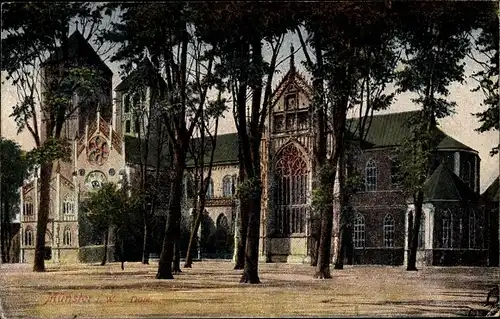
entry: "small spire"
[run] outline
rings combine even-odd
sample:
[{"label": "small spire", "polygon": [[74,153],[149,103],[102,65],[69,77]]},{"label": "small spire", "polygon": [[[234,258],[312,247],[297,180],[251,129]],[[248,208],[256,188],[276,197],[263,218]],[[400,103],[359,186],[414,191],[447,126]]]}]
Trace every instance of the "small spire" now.
[{"label": "small spire", "polygon": [[295,70],[294,57],[294,47],[292,43],[290,46],[290,70]]}]

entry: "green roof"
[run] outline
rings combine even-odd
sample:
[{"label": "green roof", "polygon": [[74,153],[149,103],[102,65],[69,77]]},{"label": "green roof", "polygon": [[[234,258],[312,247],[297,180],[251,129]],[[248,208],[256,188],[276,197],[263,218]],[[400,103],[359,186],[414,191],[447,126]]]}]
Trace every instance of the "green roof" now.
[{"label": "green roof", "polygon": [[[226,134],[218,135],[216,147],[214,155],[214,164],[220,165],[229,164],[238,164],[238,138],[237,133]],[[140,154],[140,146],[139,138],[131,136],[125,136],[125,150],[126,162],[129,163],[139,164],[141,159]],[[158,156],[157,155],[157,145],[158,145],[154,139],[150,139],[147,161],[147,166],[156,166]],[[161,167],[166,167],[170,160],[170,156],[168,148],[166,144],[162,147],[160,157]],[[188,151],[186,162],[187,167],[194,167],[194,161],[191,154]],[[204,160],[207,165],[210,160],[209,151]],[[142,150],[144,150],[146,145],[144,139],[142,142]],[[191,141],[200,141],[196,138]]]},{"label": "green roof", "polygon": [[488,201],[495,202],[499,202],[500,196],[500,177],[497,177],[482,195],[483,200]]},{"label": "green roof", "polygon": [[[148,147],[147,166],[156,167],[159,158],[160,161],[160,167],[167,167],[170,160],[170,156],[168,148],[166,142],[161,148],[161,152],[158,158],[158,142],[154,139],[150,139]],[[124,136],[125,142],[125,159],[127,163],[139,164],[141,160],[141,147],[139,138],[131,136],[126,135]],[[145,140],[142,140],[142,152],[145,152],[146,143]]]},{"label": "green roof", "polygon": [[478,200],[478,196],[468,185],[449,168],[442,162],[424,184],[424,201],[438,201],[442,200],[451,201],[473,201]]},{"label": "green roof", "polygon": [[437,148],[441,150],[445,150],[448,149],[453,150],[457,149],[461,150],[476,151],[471,148],[460,142],[447,135],[444,136],[444,137],[438,145]]},{"label": "green roof", "polygon": [[[239,163],[238,156],[238,133],[230,133],[228,134],[217,135],[217,142],[214,154],[214,164],[220,165],[229,164],[235,164]],[[194,166],[194,160],[188,156],[186,166],[190,167]],[[210,160],[210,152],[205,156],[204,163],[208,164]],[[196,141],[199,139],[192,139]]]},{"label": "green roof", "polygon": [[[365,125],[367,130],[365,141],[367,146],[372,148],[393,147],[399,146],[410,137],[411,131],[409,128],[411,121],[421,114],[421,111],[409,111],[407,112],[393,113],[377,115],[373,115],[372,118],[367,120]],[[438,129],[438,136],[441,140],[437,147],[439,150],[452,149],[456,149],[474,151],[473,149],[454,139],[442,131]],[[346,126],[354,135],[359,135],[359,118],[348,119]]]}]

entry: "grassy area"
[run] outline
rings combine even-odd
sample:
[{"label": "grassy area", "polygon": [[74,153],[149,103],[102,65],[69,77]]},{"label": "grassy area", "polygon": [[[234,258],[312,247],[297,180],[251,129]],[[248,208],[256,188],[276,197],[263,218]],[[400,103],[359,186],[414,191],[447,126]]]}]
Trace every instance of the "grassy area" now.
[{"label": "grassy area", "polygon": [[194,263],[193,269],[186,269],[173,280],[155,280],[157,264],[145,265],[138,263],[127,263],[123,272],[119,263],[112,263],[105,266],[77,264],[71,265],[49,265],[46,273],[33,273],[29,264],[2,265],[0,272],[1,285],[0,296],[7,318],[113,318],[199,317],[250,316],[271,317],[294,316],[458,316],[467,314],[469,306],[480,306],[485,300],[488,288],[499,282],[500,272],[498,268],[455,267],[450,268],[436,267],[422,269],[417,272],[406,272],[403,267],[348,266],[343,271],[333,271],[334,278],[330,280],[317,280],[312,278],[315,269],[307,265],[277,264],[260,264],[261,285],[238,284],[241,271],[232,270],[233,264],[229,262],[206,262]]}]

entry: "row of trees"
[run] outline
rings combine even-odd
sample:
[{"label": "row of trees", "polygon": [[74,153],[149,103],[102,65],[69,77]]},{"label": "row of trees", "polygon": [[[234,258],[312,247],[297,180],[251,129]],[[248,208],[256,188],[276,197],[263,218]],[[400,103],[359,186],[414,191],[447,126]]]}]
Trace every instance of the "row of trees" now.
[{"label": "row of trees", "polygon": [[[215,131],[208,129],[209,118],[216,121],[226,110],[227,105],[231,106],[238,134],[240,167],[238,196],[240,201],[236,269],[244,269],[241,282],[258,283],[258,247],[260,231],[262,185],[260,161],[261,142],[268,112],[273,108],[272,85],[279,63],[280,51],[287,33],[294,32],[299,36],[306,59],[305,66],[312,75],[314,126],[316,137],[314,148],[314,207],[321,220],[320,235],[317,245],[316,278],[330,278],[330,251],[334,217],[337,221],[344,220],[349,187],[345,172],[347,141],[358,143],[368,131],[372,112],[390,107],[395,95],[387,93],[388,83],[396,83],[397,92],[412,92],[418,96],[413,102],[422,107],[423,116],[411,124],[415,138],[402,147],[403,181],[407,195],[413,197],[416,208],[414,229],[418,229],[422,200],[422,185],[428,175],[428,159],[434,147],[433,133],[438,119],[453,113],[454,102],[447,100],[449,84],[465,80],[463,60],[466,55],[479,56],[489,54],[493,58],[480,61],[486,70],[474,74],[479,80],[479,88],[486,92],[487,111],[480,114],[481,130],[498,129],[498,68],[498,25],[497,7],[494,2],[449,2],[445,3],[395,2],[350,2],[308,3],[176,2],[160,4],[111,3],[96,7],[86,3],[49,5],[39,4],[10,4],[3,7],[5,17],[11,17],[1,27],[7,33],[2,51],[5,68],[17,85],[29,93],[36,83],[28,81],[43,59],[66,41],[68,25],[78,20],[92,21],[89,33],[100,43],[117,47],[110,61],[120,61],[126,75],[147,56],[151,60],[153,69],[162,77],[148,84],[157,92],[149,107],[156,120],[153,137],[162,139],[170,155],[167,166],[169,189],[167,219],[157,279],[173,278],[173,264],[180,233],[182,184],[192,138],[197,130],[200,138]],[[36,131],[36,101],[31,94],[23,93],[14,113],[20,129],[27,128],[38,142],[35,152],[42,167],[42,189],[48,189],[53,162],[65,155],[60,138],[60,127],[72,112],[69,99],[77,88],[92,93],[96,92],[95,74],[80,66],[71,66],[58,83],[53,83],[51,92],[58,92],[57,99],[46,97],[42,111],[50,120],[46,122],[47,140],[42,142]],[[144,253],[143,262],[147,263],[151,219],[158,200],[158,190],[147,191],[147,185],[159,185],[160,166],[156,167],[149,183],[147,169],[148,149],[143,149],[141,163],[141,189],[148,194],[149,205],[144,206]],[[357,135],[351,138],[347,134],[347,112],[356,107],[364,120],[357,122]],[[199,174],[195,221],[200,219],[206,187],[202,169]],[[342,268],[344,222],[336,230],[336,268]],[[47,215],[43,208],[50,194],[42,192],[37,234],[45,234]],[[43,236],[38,236],[34,270],[43,270]],[[409,268],[414,270],[418,231],[413,231]],[[45,28],[34,28],[33,16],[48,18]],[[120,18],[108,28],[99,28],[113,14]],[[332,182],[337,176],[340,182],[338,197]],[[333,137],[333,147],[327,150],[326,135]],[[199,223],[195,222],[191,230],[195,232]]]}]

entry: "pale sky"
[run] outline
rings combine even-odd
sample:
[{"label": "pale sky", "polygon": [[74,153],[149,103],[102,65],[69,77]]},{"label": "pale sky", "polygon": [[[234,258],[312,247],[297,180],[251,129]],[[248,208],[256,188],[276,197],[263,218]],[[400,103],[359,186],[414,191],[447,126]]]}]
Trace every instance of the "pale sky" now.
[{"label": "pale sky", "polygon": [[[449,100],[457,102],[456,114],[444,119],[439,122],[441,129],[447,134],[466,145],[478,151],[481,159],[480,181],[482,193],[498,175],[500,165],[498,155],[491,157],[488,152],[499,143],[499,132],[493,131],[480,134],[474,131],[479,125],[476,117],[471,114],[483,110],[482,101],[484,97],[481,92],[470,92],[476,84],[469,76],[477,66],[472,60],[466,59],[466,81],[462,84],[455,83],[451,86]],[[3,137],[17,141],[25,150],[31,149],[34,145],[33,139],[27,131],[17,134],[16,124],[10,116],[13,106],[17,100],[16,89],[9,83],[5,82],[5,75],[2,71],[1,99],[0,112],[1,133]],[[401,94],[396,97],[396,101],[391,105],[390,109],[379,113],[399,112],[419,109],[410,100],[413,96],[409,94]],[[301,47],[297,36],[288,34],[280,52],[281,57],[278,61],[289,56],[291,42],[296,49]],[[220,122],[220,129],[219,134],[235,132],[235,128],[232,113],[228,112]],[[288,70],[289,64],[287,59],[278,68],[282,71],[274,77],[274,88]],[[120,80],[118,63],[108,63],[107,64],[114,73],[113,80],[113,87],[119,84]],[[303,51],[299,50],[295,55],[295,65],[309,79],[301,63],[304,59]]]}]

